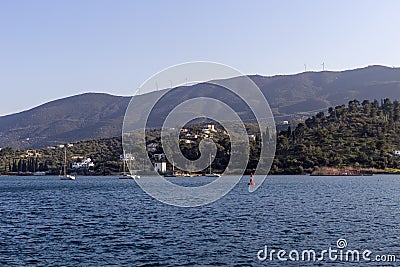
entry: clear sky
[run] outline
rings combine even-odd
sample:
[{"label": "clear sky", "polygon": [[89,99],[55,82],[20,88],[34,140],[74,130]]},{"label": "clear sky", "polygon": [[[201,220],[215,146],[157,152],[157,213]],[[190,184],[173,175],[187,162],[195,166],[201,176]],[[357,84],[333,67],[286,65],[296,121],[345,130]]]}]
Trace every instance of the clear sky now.
[{"label": "clear sky", "polygon": [[322,1],[313,0],[295,1],[284,0],[270,1],[207,0],[203,1],[146,0],[140,1],[63,0],[58,1],[0,0],[0,82],[1,94],[0,115],[16,112],[56,99],[85,92],[105,92],[117,95],[131,95],[150,76],[168,66],[193,60],[214,61],[229,65],[247,74],[275,75],[302,72],[306,63],[308,70],[321,70],[322,61],[328,70],[343,70],[377,64],[400,67],[400,1],[379,0],[373,1],[364,0]]}]

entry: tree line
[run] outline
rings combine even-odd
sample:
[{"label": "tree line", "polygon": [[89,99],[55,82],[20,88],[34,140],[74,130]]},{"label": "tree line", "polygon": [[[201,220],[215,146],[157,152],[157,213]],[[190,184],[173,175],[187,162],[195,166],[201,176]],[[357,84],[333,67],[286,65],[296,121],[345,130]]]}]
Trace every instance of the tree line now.
[{"label": "tree line", "polygon": [[[250,156],[247,167],[247,173],[254,171],[259,161],[261,138],[266,142],[272,142],[276,137],[276,154],[269,174],[299,174],[310,173],[319,168],[324,167],[364,169],[398,169],[400,165],[400,158],[391,153],[396,150],[400,150],[400,103],[396,100],[385,99],[372,101],[366,100],[362,101],[352,100],[347,104],[329,108],[327,112],[321,112],[295,125],[288,125],[286,129],[276,130],[276,136],[272,136],[269,130],[261,132],[255,124],[245,124],[249,134],[254,134],[255,139],[250,142]],[[121,171],[122,142],[120,137],[110,138],[77,142],[68,152],[69,157],[76,155],[90,158],[95,162],[94,174],[107,174]],[[10,148],[0,150],[0,172],[20,172],[51,171],[56,174],[62,166],[63,156],[62,149],[46,148],[38,151],[41,156],[35,157],[27,157],[24,151],[15,151]],[[212,168],[217,171],[223,171],[228,164],[231,153],[240,153],[240,151],[232,151],[228,134],[214,134],[212,138],[217,146],[217,155],[212,164]],[[188,159],[195,160],[200,156],[199,145],[201,138],[189,143],[180,142],[181,150]],[[156,143],[156,149],[148,154],[150,158],[154,154],[163,153],[160,138],[160,130],[152,130],[147,133],[147,144]],[[202,127],[198,125],[187,126],[191,132],[199,133]],[[173,167],[168,163],[169,168]],[[223,132],[222,127],[219,132]]]},{"label": "tree line", "polygon": [[342,105],[329,108],[327,114],[321,112],[298,124],[294,130],[290,127],[278,132],[276,155],[272,169],[272,173],[310,173],[313,169],[321,167],[330,167],[343,168],[347,167],[358,168],[371,168],[382,169],[399,167],[399,158],[392,154],[393,150],[400,150],[399,136],[400,132],[400,105],[398,100],[392,102],[389,98],[379,101],[364,100],[361,104],[358,100],[349,101],[348,105]]}]

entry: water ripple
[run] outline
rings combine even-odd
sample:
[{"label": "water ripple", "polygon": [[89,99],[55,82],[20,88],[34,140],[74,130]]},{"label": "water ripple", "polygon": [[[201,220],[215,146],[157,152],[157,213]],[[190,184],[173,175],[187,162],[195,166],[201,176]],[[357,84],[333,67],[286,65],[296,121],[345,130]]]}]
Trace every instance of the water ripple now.
[{"label": "water ripple", "polygon": [[[188,209],[167,206],[155,201],[140,190],[134,182],[107,177],[83,177],[73,182],[61,181],[56,177],[0,177],[0,265],[11,266],[31,265],[38,266],[231,266],[259,266],[263,264],[257,260],[257,251],[267,245],[276,249],[325,249],[334,245],[337,239],[345,237],[352,249],[362,248],[383,253],[398,255],[399,203],[400,180],[398,176],[352,177],[338,177],[277,176],[268,179],[261,189],[253,194],[248,193],[245,179],[230,193],[221,200],[207,206]],[[189,178],[178,182],[194,185],[199,183],[198,178]],[[331,266],[330,262],[318,262],[317,266]],[[273,266],[282,266],[276,261],[264,265]],[[300,264],[287,262],[286,266],[297,266]],[[351,263],[336,263],[341,266],[351,266]]]}]

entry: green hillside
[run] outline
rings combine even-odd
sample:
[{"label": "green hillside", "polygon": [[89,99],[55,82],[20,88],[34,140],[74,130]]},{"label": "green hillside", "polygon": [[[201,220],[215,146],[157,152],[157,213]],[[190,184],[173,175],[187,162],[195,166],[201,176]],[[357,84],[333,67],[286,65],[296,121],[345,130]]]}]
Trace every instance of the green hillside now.
[{"label": "green hillside", "polygon": [[350,101],[347,106],[343,105],[330,108],[328,114],[321,112],[301,123],[294,129],[289,128],[278,133],[277,142],[277,150],[272,171],[274,173],[297,173],[310,172],[314,169],[319,167],[356,168],[374,168],[379,169],[398,168],[400,164],[400,158],[393,155],[393,150],[400,150],[400,106],[398,101],[391,102],[388,98],[380,103],[376,100],[372,102],[366,100],[361,103],[356,100]]},{"label": "green hillside", "polygon": [[[354,99],[347,104],[329,108],[328,114],[321,112],[300,123],[295,127],[290,126],[286,129],[277,131],[277,143],[275,159],[270,174],[295,174],[310,173],[322,167],[330,167],[344,169],[374,169],[374,171],[383,170],[391,172],[400,167],[400,157],[395,155],[393,151],[400,150],[400,102],[386,99],[379,102],[366,100],[361,103]],[[58,148],[49,148],[32,151],[22,151],[5,148],[0,151],[0,172],[51,171],[56,174],[62,165],[63,150]],[[121,163],[119,158],[122,153],[121,138],[109,138],[75,143],[68,151],[69,158],[78,157],[89,157],[97,164],[90,172],[94,174],[107,174],[121,171]],[[229,160],[230,149],[229,136],[223,133],[223,129],[217,126],[218,130],[212,137],[217,144],[218,150],[217,156],[213,164],[213,169],[223,171]],[[260,137],[256,125],[247,124],[248,134],[254,134],[256,138],[250,142],[251,148],[251,153],[247,172],[252,172],[256,167],[258,160]],[[198,145],[201,138],[189,144],[182,142],[181,149],[188,158],[195,159],[199,157]],[[153,154],[163,152],[159,139],[160,131],[155,130],[148,132],[147,143],[156,143],[154,151],[149,152],[149,157]],[[202,125],[197,126],[188,126],[189,132],[196,133],[201,132]]]}]

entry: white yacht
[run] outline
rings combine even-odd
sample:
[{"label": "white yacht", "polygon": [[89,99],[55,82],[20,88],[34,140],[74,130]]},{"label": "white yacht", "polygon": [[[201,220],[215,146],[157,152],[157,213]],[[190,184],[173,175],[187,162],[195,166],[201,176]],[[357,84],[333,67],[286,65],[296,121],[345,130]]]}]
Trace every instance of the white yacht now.
[{"label": "white yacht", "polygon": [[64,158],[63,173],[59,176],[61,180],[74,180],[77,178],[73,175],[68,175],[67,172],[67,149],[65,145],[64,147]]},{"label": "white yacht", "polygon": [[221,177],[221,175],[217,174],[212,172],[212,168],[211,167],[212,162],[211,153],[210,156],[210,169],[209,173],[204,176],[209,177]]},{"label": "white yacht", "polygon": [[126,161],[124,157],[123,161],[124,165],[123,163],[123,174],[122,174],[117,178],[122,179],[139,179],[140,177],[139,175],[126,173]]}]

